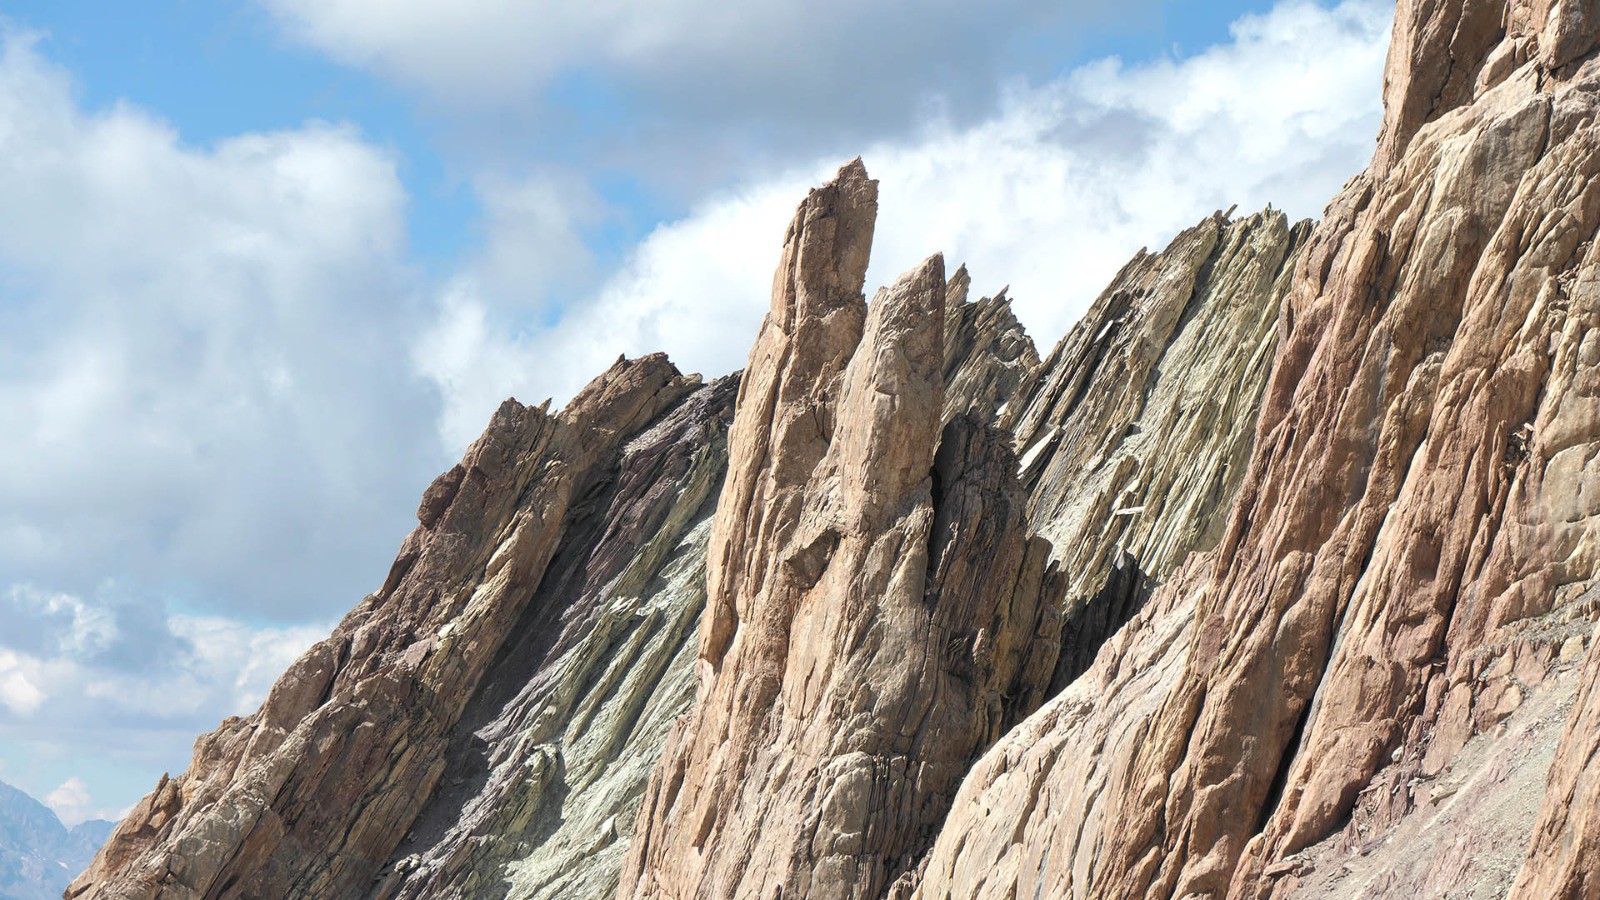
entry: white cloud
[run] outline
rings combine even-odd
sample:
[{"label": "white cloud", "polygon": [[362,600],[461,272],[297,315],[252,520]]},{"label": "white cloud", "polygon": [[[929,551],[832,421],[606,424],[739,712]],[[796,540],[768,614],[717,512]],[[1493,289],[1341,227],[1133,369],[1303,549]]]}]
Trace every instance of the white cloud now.
[{"label": "white cloud", "polygon": [[0,703],[17,715],[27,716],[33,714],[42,704],[47,697],[38,685],[37,663],[10,651],[0,650]]},{"label": "white cloud", "polygon": [[409,365],[409,348],[425,312],[417,279],[407,266],[404,193],[392,154],[371,146],[350,126],[313,123],[297,130],[239,135],[204,148],[185,145],[171,126],[130,105],[84,112],[68,75],[41,57],[33,34],[0,29],[0,247],[0,327],[7,349],[0,367],[0,417],[8,432],[0,447],[0,583],[42,583],[83,595],[109,576],[206,604],[289,619],[345,608],[372,587],[408,522],[415,493],[445,461],[442,448],[428,439],[438,395]]},{"label": "white cloud", "polygon": [[[986,66],[1002,51],[1015,55],[1043,31],[1058,31],[1108,19],[1102,5],[1084,0],[1003,0],[981,5],[959,0],[924,0],[913,9],[891,0],[751,0],[734,4],[713,0],[660,0],[650,3],[604,0],[567,4],[488,0],[260,0],[294,37],[345,62],[377,71],[442,99],[477,105],[519,98],[566,75],[610,79],[663,96],[680,109],[706,103],[708,96],[756,95],[769,104],[783,105],[815,91],[807,106],[843,108],[878,91],[900,92],[919,83],[931,91],[951,72]],[[1125,23],[1153,6],[1147,0],[1131,0],[1116,11]]]},{"label": "white cloud", "polygon": [[[173,633],[187,642],[192,651],[191,671],[199,674],[214,693],[212,710],[219,712],[253,710],[264,701],[271,687],[295,659],[330,632],[332,622],[279,628],[254,628],[234,620],[213,616],[177,616],[170,620]],[[159,695],[151,697],[159,704]]]},{"label": "white cloud", "polygon": [[[102,802],[106,795],[123,804],[149,788],[156,773],[181,769],[195,735],[213,729],[222,718],[249,712],[260,705],[274,681],[292,661],[331,630],[331,620],[292,626],[265,626],[223,616],[170,613],[157,602],[133,600],[109,586],[95,596],[83,597],[18,586],[0,596],[0,621],[7,625],[0,637],[0,739],[21,767],[18,778],[35,784],[64,765],[78,772],[45,800],[70,824],[86,818],[114,818],[115,809]],[[122,773],[129,767],[139,774],[131,781]]]},{"label": "white cloud", "polygon": [[74,776],[69,778],[45,796],[43,802],[54,811],[58,818],[69,828],[91,819],[120,820],[127,810],[101,806],[96,803],[89,785],[80,777]]},{"label": "white cloud", "polygon": [[[1000,112],[970,128],[934,121],[912,136],[865,147],[867,167],[881,182],[881,210],[869,288],[936,250],[970,265],[980,291],[1010,283],[1020,316],[1044,348],[1062,335],[1114,273],[1142,246],[1158,246],[1211,211],[1237,204],[1248,211],[1273,203],[1297,216],[1315,216],[1343,182],[1366,164],[1378,126],[1380,84],[1392,8],[1381,0],[1351,0],[1333,8],[1289,0],[1267,14],[1242,18],[1234,27],[1232,41],[1183,60],[1128,66],[1109,59],[1083,66],[1051,84],[1012,87]],[[471,438],[496,401],[512,390],[527,401],[567,396],[617,356],[665,349],[684,370],[718,374],[741,367],[763,313],[785,223],[799,198],[843,161],[830,158],[724,191],[703,201],[684,219],[659,227],[636,248],[620,272],[551,327],[530,330],[507,327],[504,295],[466,273],[440,295],[436,325],[417,347],[418,364],[446,393],[445,437],[456,446]]]}]

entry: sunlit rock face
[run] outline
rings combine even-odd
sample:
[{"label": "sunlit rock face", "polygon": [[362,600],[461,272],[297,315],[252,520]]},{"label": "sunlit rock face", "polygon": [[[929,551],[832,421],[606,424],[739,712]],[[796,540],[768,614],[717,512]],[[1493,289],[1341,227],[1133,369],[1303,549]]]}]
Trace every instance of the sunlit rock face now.
[{"label": "sunlit rock face", "polygon": [[1401,3],[1389,69],[1386,125],[1372,169],[1348,184],[1311,236],[1293,275],[1250,463],[1218,544],[1182,567],[1069,689],[992,750],[969,776],[920,880],[921,897],[1478,896],[1596,897],[1595,667],[1578,670],[1594,623],[1595,505],[1587,488],[1597,447],[1595,227],[1600,224],[1593,10],[1583,3]]},{"label": "sunlit rock face", "polygon": [[[761,884],[862,897],[909,885],[975,757],[1044,701],[1131,614],[1181,555],[1216,538],[1213,522],[1238,480],[1230,472],[1246,449],[1269,355],[1283,272],[1304,236],[1274,212],[1234,221],[1213,216],[1157,254],[1140,254],[1096,305],[1087,320],[1042,363],[1003,294],[971,301],[964,268],[946,279],[938,256],[915,269],[868,305],[861,292],[876,213],[876,186],[855,162],[801,205],[774,282],[774,307],[744,375],[702,385],[662,359],[622,360],[559,414],[508,403],[459,465],[432,484],[419,506],[419,526],[382,587],[281,679],[262,711],[230,722],[198,743],[194,766],[177,780],[163,781],[74,886],[75,896],[254,896],[277,891],[332,891],[377,896],[609,897],[629,878],[625,891],[757,892]],[[730,856],[720,866],[680,867],[680,807],[694,801],[752,854]],[[1151,450],[1179,438],[1204,463],[1171,502],[1146,503],[1135,515],[1113,499],[1164,501],[1176,457]],[[704,781],[684,797],[649,782],[651,771],[680,763]],[[719,770],[733,746],[762,747],[767,756]],[[742,742],[695,749],[694,735],[739,731]],[[742,702],[711,711],[719,676]],[[788,773],[803,756],[818,777],[796,785]],[[761,638],[747,623],[791,615]],[[829,682],[770,673],[830,671]],[[1054,549],[1036,526],[1069,538]],[[721,599],[704,618],[708,583]],[[908,709],[928,732],[907,733]]]},{"label": "sunlit rock face", "polygon": [[915,862],[974,756],[1042,700],[1054,667],[1059,618],[1059,576],[1048,563],[1048,545],[1032,534],[1009,436],[967,410],[945,417],[947,287],[942,257],[931,257],[867,303],[861,293],[876,211],[876,186],[857,160],[802,204],[789,231],[766,322],[751,354],[729,439],[731,467],[712,530],[708,561],[708,601],[697,662],[700,686],[694,710],[677,728],[651,781],[623,877],[623,896],[876,896]]},{"label": "sunlit rock face", "polygon": [[[418,512],[419,526],[406,540],[384,584],[280,679],[259,711],[199,739],[189,771],[163,783],[131,812],[68,895],[88,897],[350,897],[387,884],[399,866],[415,873],[435,856],[400,848],[433,838],[437,814],[476,789],[505,799],[505,834],[459,844],[460,857],[493,856],[524,838],[516,819],[534,830],[564,774],[564,744],[535,713],[518,734],[505,711],[522,696],[560,712],[561,698],[541,689],[538,674],[584,671],[582,649],[615,620],[654,619],[651,643],[670,643],[694,613],[672,612],[671,583],[694,580],[676,569],[720,473],[718,433],[733,389],[728,382],[702,386],[658,356],[620,361],[557,414],[507,401],[462,461],[428,488]],[[625,683],[590,684],[569,709],[588,703],[630,715],[648,730],[651,714],[626,708],[641,690]],[[452,859],[452,877],[470,880],[477,859]],[[674,650],[639,651],[641,666]],[[529,674],[529,682],[507,690],[511,673]],[[519,746],[530,753],[510,765]]]}]

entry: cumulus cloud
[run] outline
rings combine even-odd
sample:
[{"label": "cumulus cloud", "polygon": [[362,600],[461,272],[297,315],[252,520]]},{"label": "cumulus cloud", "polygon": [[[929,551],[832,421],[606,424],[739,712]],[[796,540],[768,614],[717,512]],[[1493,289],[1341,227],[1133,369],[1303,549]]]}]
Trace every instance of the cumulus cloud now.
[{"label": "cumulus cloud", "polygon": [[[1251,210],[1273,203],[1297,216],[1315,216],[1343,182],[1366,164],[1379,123],[1378,98],[1392,8],[1381,0],[1350,0],[1330,8],[1303,0],[1287,0],[1268,13],[1243,17],[1232,28],[1232,40],[1189,58],[1133,65],[1105,58],[1042,85],[1013,84],[996,114],[970,126],[934,118],[910,137],[877,142],[864,148],[868,168],[881,182],[881,210],[869,288],[936,250],[970,264],[980,290],[1009,284],[1023,322],[1046,347],[1065,331],[1121,265],[1142,246],[1158,246],[1208,213],[1237,204]],[[528,400],[567,396],[618,354],[665,350],[685,369],[717,375],[740,367],[760,321],[785,224],[799,198],[843,160],[819,160],[713,194],[683,219],[659,227],[636,248],[619,273],[547,328],[513,328],[502,313],[504,298],[467,272],[440,294],[436,324],[417,345],[418,365],[446,390],[445,437],[459,446],[509,388]]]},{"label": "cumulus cloud", "polygon": [[979,5],[961,0],[926,0],[913,9],[892,0],[754,0],[733,4],[711,0],[661,0],[647,4],[606,0],[576,4],[531,4],[514,0],[418,0],[403,4],[374,0],[260,0],[294,37],[350,64],[372,69],[450,105],[518,107],[548,89],[555,104],[574,99],[628,107],[628,128],[641,128],[641,116],[676,122],[713,120],[722,128],[732,120],[751,116],[799,130],[817,126],[900,125],[919,97],[959,103],[991,86],[993,72],[1054,63],[1075,32],[1113,18],[1126,22],[1156,9],[1152,0],[1131,0],[1111,10],[1091,0],[1000,0]]},{"label": "cumulus cloud", "polygon": [[405,528],[414,494],[446,459],[429,437],[438,395],[409,365],[409,346],[426,310],[406,260],[405,197],[393,157],[347,126],[312,123],[299,130],[241,135],[204,148],[185,145],[171,126],[130,105],[89,112],[78,108],[69,76],[42,57],[33,34],[8,29],[0,46],[0,243],[0,327],[8,348],[0,368],[0,418],[8,429],[0,448],[0,584],[29,582],[87,596],[106,576],[206,607],[290,620],[346,607],[372,586]]},{"label": "cumulus cloud", "polygon": [[70,828],[90,819],[116,821],[126,814],[127,809],[102,806],[96,803],[89,786],[81,777],[72,776],[42,798],[45,805],[51,808],[62,823]]},{"label": "cumulus cloud", "polygon": [[[153,785],[145,780],[162,771],[180,769],[195,735],[215,728],[220,719],[259,707],[275,679],[297,656],[331,630],[329,620],[290,626],[265,626],[223,616],[168,612],[158,599],[128,597],[111,585],[86,598],[19,584],[0,594],[0,618],[7,626],[0,639],[0,749],[17,755],[18,779],[29,784],[64,765],[79,770],[44,800],[70,825],[87,818],[113,818],[121,806]],[[131,784],[123,775],[129,770],[142,774]]]}]

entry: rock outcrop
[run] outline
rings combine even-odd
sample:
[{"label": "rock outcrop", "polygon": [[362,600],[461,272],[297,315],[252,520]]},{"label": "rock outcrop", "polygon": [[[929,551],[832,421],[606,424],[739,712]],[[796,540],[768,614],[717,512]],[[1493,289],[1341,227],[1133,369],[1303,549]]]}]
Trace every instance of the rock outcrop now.
[{"label": "rock outcrop", "polygon": [[1042,700],[1054,662],[1058,587],[1045,542],[1031,535],[1009,440],[982,420],[960,411],[943,427],[946,288],[941,257],[932,257],[866,304],[861,293],[876,210],[876,187],[857,160],[804,202],[789,230],[769,312],[745,372],[730,439],[730,470],[712,532],[696,706],[674,733],[650,785],[624,876],[623,897],[877,897],[909,867],[936,829],[959,780],[977,753]]},{"label": "rock outcrop", "polygon": [[686,711],[693,694],[692,665],[704,595],[705,544],[726,464],[726,432],[738,381],[732,375],[699,390],[624,445],[616,471],[578,500],[556,555],[456,727],[442,780],[371,894],[376,898],[487,897],[597,897],[613,895],[638,802],[671,723]]},{"label": "rock outcrop", "polygon": [[[399,868],[467,885],[485,859],[495,859],[549,823],[547,795],[562,779],[588,777],[581,754],[568,772],[537,716],[543,708],[575,712],[589,708],[556,695],[587,686],[584,703],[634,703],[641,691],[583,666],[581,647],[609,617],[655,617],[655,628],[638,636],[664,645],[636,655],[641,666],[671,655],[675,614],[644,588],[658,578],[669,580],[673,548],[692,537],[694,515],[716,485],[716,441],[705,435],[687,447],[678,442],[686,429],[714,432],[730,386],[701,387],[659,356],[620,361],[555,415],[508,400],[462,461],[428,488],[418,511],[420,525],[406,540],[383,587],[356,607],[328,639],[311,649],[280,679],[259,711],[199,739],[189,771],[162,783],[131,812],[67,896],[88,898],[353,897],[369,892],[423,813],[465,806],[478,778],[483,795],[515,799],[481,818],[505,832],[462,843],[447,861],[419,851]],[[552,654],[557,662],[542,672],[588,675],[598,683],[506,685],[509,673],[537,671]],[[525,686],[533,716],[496,718]],[[671,711],[650,716],[628,710],[640,727],[659,727]],[[641,589],[638,597],[609,597],[601,584]],[[630,735],[602,731],[589,737],[625,744]],[[426,842],[443,815],[421,821]]]},{"label": "rock outcrop", "polygon": [[1087,668],[1100,644],[1138,610],[1152,587],[1168,577],[1189,554],[1216,544],[1251,453],[1253,430],[1273,357],[1278,315],[1294,264],[1312,226],[1269,210],[1236,221],[1219,213],[1181,234],[1160,254],[1142,252],[1118,275],[1046,361],[1023,381],[1000,421],[1016,435],[1033,521],[1053,545],[1069,580],[1063,642],[1053,694]]},{"label": "rock outcrop", "polygon": [[[1581,3],[1413,1],[1400,3],[1386,99],[1386,126],[1374,164],[1336,198],[1295,270],[1249,469],[1218,546],[1189,563],[1101,653],[1085,676],[987,755],[968,780],[929,861],[921,897],[1141,897],[1503,894],[1516,876],[1543,794],[1524,789],[1552,756],[1551,789],[1518,890],[1522,897],[1593,897],[1593,695],[1570,670],[1593,629],[1596,509],[1588,489],[1600,434],[1594,386],[1600,306],[1593,235],[1600,224],[1593,10]],[[1507,718],[1532,702],[1550,712],[1578,703],[1561,748]],[[1346,863],[1399,835],[1412,840],[1382,873]],[[1504,843],[1504,822],[1529,825]],[[1495,815],[1469,815],[1459,797]]]},{"label": "rock outcrop", "polygon": [[994,296],[968,302],[971,278],[964,265],[948,279],[944,314],[944,416],[946,420],[964,413],[989,421],[998,418],[1025,381],[1038,370],[1040,362],[1035,345],[1014,315],[1004,289]]},{"label": "rock outcrop", "polygon": [[[1278,298],[1275,274],[1299,247],[1280,214],[1206,220],[1162,254],[1140,256],[1045,366],[1001,294],[969,303],[965,269],[945,283],[934,258],[868,308],[859,294],[871,241],[875,194],[858,162],[803,206],[776,282],[775,313],[753,358],[752,377],[768,387],[740,407],[769,412],[743,428],[767,446],[743,456],[749,515],[771,520],[740,527],[768,543],[731,562],[723,538],[722,567],[765,567],[774,533],[788,535],[780,570],[816,597],[852,603],[805,627],[833,635],[795,663],[832,672],[831,687],[805,685],[794,703],[833,714],[798,741],[835,767],[819,774],[811,795],[833,797],[826,821],[807,824],[816,851],[812,876],[784,871],[791,897],[847,880],[864,897],[909,880],[973,756],[1045,699],[1060,644],[1075,657],[1091,656],[1112,626],[1084,624],[1106,605],[1086,604],[1065,627],[1056,608],[1068,580],[1049,566],[1050,548],[1027,528],[1030,505],[1080,544],[1072,582],[1107,595],[1143,596],[1155,574],[1122,566],[1129,542],[1111,505],[1060,502],[1080,493],[1141,490],[1128,465],[1168,467],[1152,450],[1175,441],[1220,474],[1248,447],[1248,432],[1207,417],[1219,401],[1243,422],[1254,418]],[[262,711],[200,741],[194,768],[147,799],[75,888],[76,896],[256,896],[281,890],[392,897],[600,898],[614,895],[648,775],[693,695],[712,518],[726,470],[736,377],[699,388],[658,358],[620,364],[557,416],[508,404],[464,462],[430,486],[389,582],[285,676]],[[1141,533],[1162,534],[1174,557],[1215,530],[1191,518],[1215,515],[1235,481],[1208,474],[1203,493],[1148,510]],[[370,701],[391,660],[405,678],[460,639],[471,627],[472,668],[428,681],[431,709]],[[1034,453],[1025,492],[1010,433],[995,423],[1026,418],[1030,435],[1071,434]],[[304,852],[306,834],[337,835],[333,860]],[[905,710],[916,707],[938,735],[904,734]],[[355,776],[321,774],[352,752],[367,753]],[[333,803],[335,815],[293,815],[298,806]],[[775,864],[756,879],[739,864],[740,885],[779,878]],[[623,404],[623,418],[585,410],[597,402]],[[513,582],[502,576],[509,558],[527,560]],[[373,802],[407,784],[405,804]],[[387,756],[371,749],[378,736],[402,749]],[[419,777],[410,759],[423,746],[429,763]],[[861,684],[883,693],[862,709]],[[1088,402],[1061,403],[1064,383]],[[787,750],[761,765],[792,767]],[[745,812],[719,809],[737,829]],[[1185,371],[1200,359],[1207,378]]]}]

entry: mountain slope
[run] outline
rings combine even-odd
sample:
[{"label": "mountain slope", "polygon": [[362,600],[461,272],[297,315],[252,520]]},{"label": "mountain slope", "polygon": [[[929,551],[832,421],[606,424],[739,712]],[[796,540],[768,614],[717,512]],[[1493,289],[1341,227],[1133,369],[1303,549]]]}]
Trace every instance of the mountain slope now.
[{"label": "mountain slope", "polygon": [[88,821],[68,829],[49,808],[20,790],[0,781],[0,896],[9,900],[39,900],[58,897],[69,881],[86,867],[110,832],[113,824],[98,820]]},{"label": "mountain slope", "polygon": [[[620,364],[557,416],[508,404],[464,461],[430,488],[388,583],[286,674],[261,712],[203,740],[192,770],[148,797],[73,890],[80,896],[258,896],[268,890],[363,891],[373,896],[603,897],[614,893],[641,797],[672,720],[690,708],[711,516],[727,464],[725,439],[738,378],[701,387],[679,380],[659,358]],[[1217,392],[1184,371],[1197,355],[1245,422],[1254,416],[1279,295],[1272,274],[1300,245],[1279,214],[1234,221],[1210,218],[1164,253],[1142,256],[1111,292],[1126,329],[1068,339],[1105,366],[1086,372],[1077,354],[1043,366],[1002,296],[968,302],[965,270],[925,291],[921,352],[945,386],[925,398],[931,427],[953,426],[945,477],[990,512],[1008,490],[1016,517],[1046,494],[1005,486],[1010,440],[991,430],[1004,409],[1028,410],[1034,427],[1095,435],[1094,446],[1133,448],[1078,462],[1072,476],[1112,481],[1132,457],[1150,457],[1176,423],[1192,423]],[[1184,521],[1214,514],[1233,484],[1226,477],[1144,518],[1180,554],[1212,529]],[[1103,536],[1081,583],[1105,584],[1117,573],[1112,510],[1098,507],[1049,517]],[[1115,624],[1079,616],[1065,630],[1052,612],[1031,640],[1052,660],[1060,643],[1089,656]],[[1050,408],[1056,371],[1071,366],[1087,394],[1116,393],[1122,414],[1096,428],[1100,399],[1080,409]],[[1181,442],[1222,469],[1249,443],[1243,428],[1188,429]],[[977,735],[974,751],[1042,700],[1054,667],[1038,656],[1033,699],[1015,699]],[[397,671],[434,700],[380,703]],[[940,818],[936,811],[894,863],[896,872],[914,862]],[[863,269],[871,240],[869,215],[844,257]],[[627,426],[584,409],[605,396],[624,407]],[[812,349],[844,365],[849,344],[829,336]],[[354,770],[338,777],[314,774],[341,757],[364,753]],[[947,798],[970,758],[970,750],[947,763]],[[1029,579],[1044,578],[1041,543],[1022,562]],[[398,752],[380,753],[373,733],[399,735]],[[966,542],[960,513],[939,527]],[[393,807],[396,781],[408,785],[403,806]],[[508,583],[507,558],[528,560]],[[996,534],[985,547],[1024,545]],[[1138,583],[1166,575],[1161,560]],[[982,568],[952,575],[977,584]],[[451,660],[457,646],[470,648],[470,660]]]},{"label": "mountain slope", "polygon": [[[1599,223],[1592,16],[1580,4],[1423,2],[1401,2],[1390,66],[1385,131],[1372,167],[1335,200],[1297,269],[1248,473],[1219,547],[1192,561],[1072,688],[989,754],[970,778],[929,862],[920,897],[1049,896],[1141,897],[1503,894],[1515,877],[1541,803],[1553,741],[1500,725],[1527,702],[1558,716],[1575,702],[1572,669],[1594,625],[1595,519],[1587,484],[1600,430],[1592,382],[1596,315],[1594,231]],[[1595,779],[1585,766],[1592,689],[1567,735],[1519,897],[1594,896],[1594,861],[1572,843],[1588,834]],[[1346,864],[1401,834],[1409,841],[1383,872]]]}]

